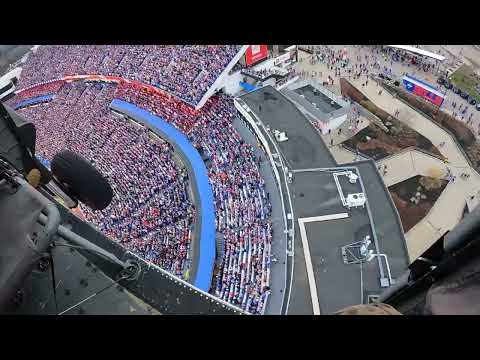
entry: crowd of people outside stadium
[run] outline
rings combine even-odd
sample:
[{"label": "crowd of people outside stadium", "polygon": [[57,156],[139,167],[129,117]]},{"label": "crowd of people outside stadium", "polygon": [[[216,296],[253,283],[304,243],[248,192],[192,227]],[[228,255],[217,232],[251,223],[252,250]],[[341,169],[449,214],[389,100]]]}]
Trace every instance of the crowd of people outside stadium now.
[{"label": "crowd of people outside stadium", "polygon": [[[337,85],[340,77],[361,81],[362,86],[367,86],[371,76],[378,76],[395,81],[401,82],[401,77],[405,75],[411,75],[429,83],[440,91],[451,95],[446,98],[441,107],[442,110],[452,114],[456,119],[465,123],[476,135],[480,137],[480,122],[475,120],[477,113],[475,106],[467,103],[458,106],[459,98],[453,94],[453,90],[448,90],[434,81],[435,77],[443,76],[445,66],[433,59],[425,58],[397,49],[388,46],[372,45],[366,46],[358,45],[348,49],[336,49],[332,46],[324,45],[310,46],[307,50],[313,54],[308,59],[313,66],[317,61],[327,66],[330,71],[334,73],[334,77],[325,74],[329,79],[323,83],[327,85]],[[323,73],[313,71],[300,71],[300,77],[323,80]]]},{"label": "crowd of people outside stadium", "polygon": [[[389,47],[381,46],[370,46],[371,50],[368,54],[364,53],[362,55],[359,51],[355,53],[349,52],[345,49],[336,50],[327,45],[318,45],[310,49],[313,53],[309,61],[312,65],[318,61],[324,63],[334,72],[336,76],[359,78],[363,75],[377,75],[380,73],[388,76],[399,75],[394,73],[393,66],[395,62],[399,62],[411,69],[411,73],[421,72],[433,74],[437,72],[439,65],[433,60],[419,60],[417,56],[406,53],[400,50]],[[406,71],[401,75],[406,75]]]}]

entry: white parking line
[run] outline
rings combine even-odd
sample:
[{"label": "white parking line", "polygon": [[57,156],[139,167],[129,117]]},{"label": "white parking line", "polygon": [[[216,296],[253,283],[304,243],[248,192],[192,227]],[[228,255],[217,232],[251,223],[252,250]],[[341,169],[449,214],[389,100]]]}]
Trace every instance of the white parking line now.
[{"label": "white parking line", "polygon": [[335,220],[337,219],[348,218],[348,213],[338,213],[340,214],[335,214],[312,217],[304,218],[299,218],[298,220],[304,253],[306,267],[312,303],[313,311],[313,315],[321,315],[320,308],[317,290],[310,252],[308,242],[305,225],[307,223],[321,221]]}]

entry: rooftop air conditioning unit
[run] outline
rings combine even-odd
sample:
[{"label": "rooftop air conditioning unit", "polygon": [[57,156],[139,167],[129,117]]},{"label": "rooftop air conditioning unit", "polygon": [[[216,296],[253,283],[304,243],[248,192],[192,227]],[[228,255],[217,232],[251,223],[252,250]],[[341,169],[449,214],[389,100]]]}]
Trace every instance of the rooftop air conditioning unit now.
[{"label": "rooftop air conditioning unit", "polygon": [[355,184],[356,183],[358,179],[358,175],[354,174],[356,173],[351,172],[346,176],[349,178],[349,182],[353,184]]},{"label": "rooftop air conditioning unit", "polygon": [[365,208],[366,198],[364,194],[365,193],[356,193],[354,194],[349,194],[346,199],[346,204],[349,209],[353,207],[360,207]]}]

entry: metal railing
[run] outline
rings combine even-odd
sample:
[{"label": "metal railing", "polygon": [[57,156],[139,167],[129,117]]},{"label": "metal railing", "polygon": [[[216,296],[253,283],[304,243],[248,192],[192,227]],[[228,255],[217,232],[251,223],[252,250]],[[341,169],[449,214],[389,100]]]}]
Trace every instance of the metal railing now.
[{"label": "metal railing", "polygon": [[430,157],[435,158],[435,159],[443,162],[444,158],[442,156],[434,154],[423,149],[419,148],[415,146],[410,146],[400,150],[400,151],[390,155],[376,161],[383,161],[390,160],[395,157],[398,156],[405,154],[403,153],[412,152],[418,152]]}]

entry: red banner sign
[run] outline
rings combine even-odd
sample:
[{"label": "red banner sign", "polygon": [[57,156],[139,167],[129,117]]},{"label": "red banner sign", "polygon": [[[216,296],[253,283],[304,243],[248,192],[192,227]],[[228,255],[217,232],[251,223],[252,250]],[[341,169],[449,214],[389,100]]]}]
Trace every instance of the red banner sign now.
[{"label": "red banner sign", "polygon": [[245,54],[246,60],[246,65],[249,66],[262,60],[268,57],[268,49],[267,45],[250,45],[247,49]]}]

